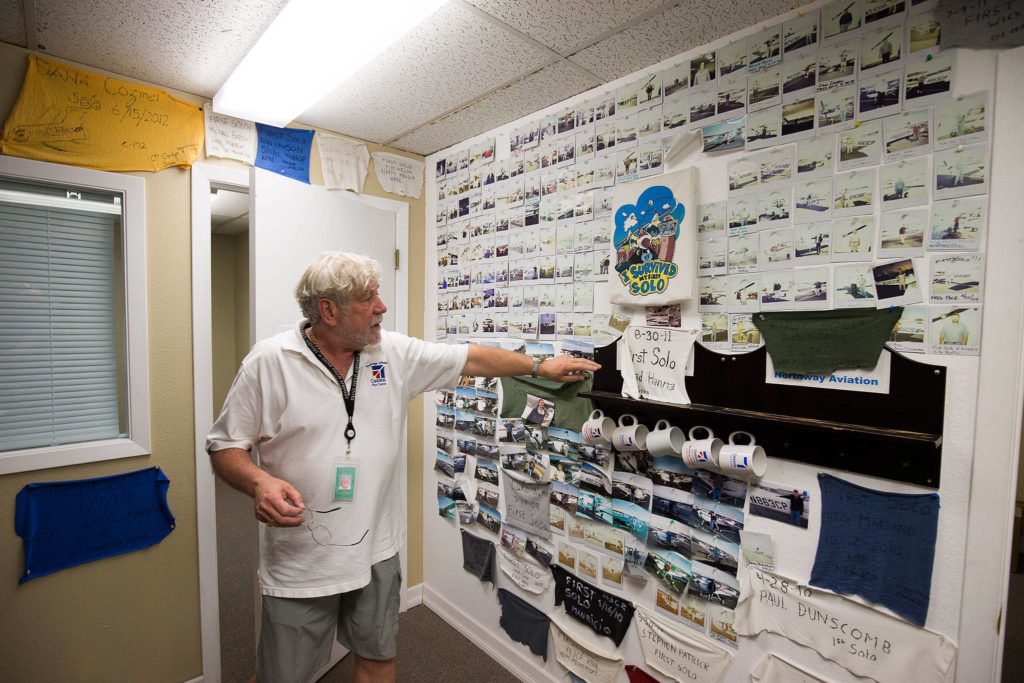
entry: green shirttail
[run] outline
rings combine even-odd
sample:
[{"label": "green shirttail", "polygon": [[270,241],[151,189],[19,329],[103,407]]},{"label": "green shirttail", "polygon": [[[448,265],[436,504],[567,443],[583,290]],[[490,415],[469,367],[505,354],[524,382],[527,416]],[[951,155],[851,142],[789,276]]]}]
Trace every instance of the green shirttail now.
[{"label": "green shirttail", "polygon": [[501,378],[502,390],[502,402],[501,417],[522,418],[526,405],[527,393],[553,404],[555,408],[551,426],[579,432],[593,410],[591,400],[577,397],[577,393],[589,391],[593,383],[593,376],[587,375],[585,379],[579,382],[559,383],[540,377],[535,378],[527,376]]},{"label": "green shirttail", "polygon": [[762,312],[751,315],[754,325],[760,330],[776,372],[807,374],[829,374],[838,369],[872,368],[876,365],[883,347],[903,312],[902,306],[877,310],[865,308],[841,310],[795,312]]}]

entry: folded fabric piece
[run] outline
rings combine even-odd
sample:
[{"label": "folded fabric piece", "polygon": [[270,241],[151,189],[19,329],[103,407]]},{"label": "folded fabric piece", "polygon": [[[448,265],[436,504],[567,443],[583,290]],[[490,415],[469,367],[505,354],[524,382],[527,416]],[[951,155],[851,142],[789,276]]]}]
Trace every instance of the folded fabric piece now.
[{"label": "folded fabric piece", "polygon": [[575,636],[567,624],[559,622],[556,616],[552,615],[550,622],[552,640],[555,646],[556,660],[568,669],[570,674],[578,675],[588,683],[614,683],[622,664],[622,658],[613,653],[605,652],[594,646],[582,641]]},{"label": "folded fabric piece", "polygon": [[625,669],[628,677],[631,683],[660,683],[658,680],[642,669],[635,665],[626,665]]},{"label": "folded fabric piece", "polygon": [[504,548],[498,548],[501,555],[501,569],[507,575],[522,589],[535,594],[543,593],[551,583],[551,577],[547,570],[536,566],[525,560],[517,558]]},{"label": "folded fabric piece", "polygon": [[461,530],[462,538],[462,546],[464,559],[463,568],[467,571],[476,576],[483,582],[490,582],[494,585],[495,547],[492,542],[469,533],[465,529]]},{"label": "folded fabric piece", "polygon": [[521,418],[525,409],[527,393],[554,404],[555,410],[550,426],[579,431],[593,409],[591,401],[577,397],[578,392],[587,392],[592,388],[593,377],[589,375],[583,380],[578,382],[561,383],[553,382],[542,377],[533,378],[528,376],[501,378],[502,390],[502,400],[501,417],[510,417]]},{"label": "folded fabric piece", "polygon": [[566,613],[592,628],[596,633],[610,637],[618,647],[621,643],[632,620],[635,608],[632,603],[597,588],[573,575],[558,565],[552,565],[551,570],[556,581],[555,606],[562,605]]},{"label": "folded fabric piece", "polygon": [[717,683],[721,681],[732,660],[732,654],[723,647],[676,624],[662,620],[641,606],[637,610],[635,624],[646,663],[656,670],[680,681],[696,681],[700,683]]},{"label": "folded fabric piece", "polygon": [[808,672],[782,657],[769,653],[759,662],[751,672],[750,679],[756,683],[827,683],[824,679]]},{"label": "folded fabric piece", "polygon": [[551,537],[549,505],[551,484],[526,483],[507,476],[502,476],[506,510],[502,521],[546,540]]},{"label": "folded fabric piece", "polygon": [[526,601],[502,587],[498,592],[498,596],[502,611],[499,624],[512,640],[527,645],[532,653],[541,656],[546,663],[548,636],[548,617]]},{"label": "folded fabric piece", "polygon": [[753,324],[761,331],[775,371],[788,373],[813,374],[831,373],[838,369],[872,368],[876,365],[885,343],[903,311],[902,306],[881,310],[862,308],[841,310],[755,313],[752,317]]}]

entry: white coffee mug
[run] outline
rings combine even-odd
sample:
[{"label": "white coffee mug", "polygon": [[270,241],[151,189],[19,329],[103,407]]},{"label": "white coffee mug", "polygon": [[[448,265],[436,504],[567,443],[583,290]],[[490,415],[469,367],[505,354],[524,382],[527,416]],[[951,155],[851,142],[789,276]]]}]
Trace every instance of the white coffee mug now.
[{"label": "white coffee mug", "polygon": [[612,437],[616,424],[610,417],[606,417],[601,410],[595,409],[590,415],[588,421],[583,424],[582,431],[582,436],[585,442],[589,444],[606,444],[611,442]]},{"label": "white coffee mug", "polygon": [[618,451],[639,451],[645,448],[648,431],[647,427],[639,423],[636,417],[631,414],[623,414],[618,421],[618,427],[613,431],[612,444]]},{"label": "white coffee mug", "polygon": [[[758,478],[764,475],[766,471],[766,454],[762,446],[756,445],[754,437],[751,433],[743,431],[735,431],[728,437],[728,444],[724,445],[719,454],[718,466],[725,473],[734,475],[751,476]],[[738,444],[734,441],[739,434],[745,436],[750,440],[748,444]]]},{"label": "white coffee mug", "polygon": [[657,422],[654,430],[648,433],[646,443],[646,449],[653,457],[668,456],[680,456],[685,440],[685,434],[682,429],[671,425],[668,420],[662,419]]},{"label": "white coffee mug", "polygon": [[[686,466],[692,468],[711,468],[717,466],[719,454],[723,444],[721,440],[715,437],[711,429],[705,426],[697,425],[689,430],[688,439],[683,446],[681,455]],[[699,430],[705,430],[708,436],[702,439],[696,439],[695,434]]]}]

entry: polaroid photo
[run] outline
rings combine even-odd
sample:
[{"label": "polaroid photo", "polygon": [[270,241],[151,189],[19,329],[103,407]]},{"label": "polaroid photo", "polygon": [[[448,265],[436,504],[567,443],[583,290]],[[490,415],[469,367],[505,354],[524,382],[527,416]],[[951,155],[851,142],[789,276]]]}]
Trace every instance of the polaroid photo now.
[{"label": "polaroid photo", "polygon": [[638,137],[639,141],[643,141],[650,136],[655,135],[660,135],[662,131],[662,106],[660,103],[640,111],[638,123]]},{"label": "polaroid photo", "polygon": [[885,211],[923,205],[928,203],[929,199],[928,185],[929,181],[928,157],[919,157],[883,165],[880,170],[880,190],[882,210]]},{"label": "polaroid photo", "polygon": [[939,150],[957,146],[973,144],[987,140],[991,114],[987,91],[981,91],[935,104],[935,149]]},{"label": "polaroid photo", "polygon": [[787,56],[787,60],[781,66],[782,92],[783,96],[806,91],[812,95],[817,81],[817,51],[811,50],[805,52]]},{"label": "polaroid photo", "polygon": [[838,264],[834,267],[833,292],[833,308],[837,309],[848,308],[875,308],[874,282],[870,263],[852,263],[850,264]]},{"label": "polaroid photo", "polygon": [[747,79],[746,89],[747,109],[753,111],[780,104],[781,90],[781,66],[777,65],[764,68],[764,69],[750,74]]},{"label": "polaroid photo", "polygon": [[883,259],[890,258],[922,256],[924,249],[925,235],[929,233],[929,211],[923,208],[907,210],[882,212],[878,257]]},{"label": "polaroid photo", "polygon": [[557,136],[562,137],[573,132],[575,129],[577,116],[575,107],[570,107],[561,110],[557,114]]},{"label": "polaroid photo", "polygon": [[782,117],[781,132],[781,140],[785,143],[810,138],[814,133],[815,107],[815,100],[813,96],[799,98],[783,103],[781,110]]},{"label": "polaroid photo", "polygon": [[955,50],[937,53],[937,55],[918,53],[908,59],[905,68],[903,101],[905,108],[924,106],[945,100],[952,91],[952,69]]},{"label": "polaroid photo", "polygon": [[698,305],[698,311],[709,311],[726,310],[727,301],[726,294],[726,288],[729,278],[722,276],[708,276],[706,277],[698,277],[698,288],[699,292]]},{"label": "polaroid photo", "polygon": [[903,24],[891,24],[867,31],[862,34],[860,42],[860,71],[862,75],[873,69],[883,69],[888,66],[895,66],[899,64],[902,57],[903,33]]},{"label": "polaroid photo", "polygon": [[981,307],[930,307],[931,322],[930,329],[930,352],[935,354],[975,356],[979,354],[981,335]]},{"label": "polaroid photo", "polygon": [[538,322],[537,335],[538,339],[557,339],[557,313],[545,313],[543,312],[538,314]]},{"label": "polaroid photo", "polygon": [[854,81],[856,70],[858,50],[858,40],[853,39],[823,47],[818,52],[818,70],[816,91],[821,92],[839,86],[849,85]]},{"label": "polaroid photo", "polygon": [[874,256],[875,230],[875,219],[873,215],[847,217],[833,220],[833,239],[832,262],[857,261],[871,261]]},{"label": "polaroid photo", "polygon": [[866,0],[865,5],[865,24],[870,24],[904,13],[909,0]]},{"label": "polaroid photo", "polygon": [[783,41],[783,51],[787,57],[793,52],[816,45],[818,40],[819,20],[819,13],[816,9],[793,18],[784,24]]},{"label": "polaroid photo", "polygon": [[701,326],[699,341],[707,348],[713,350],[729,350],[729,342],[728,314],[724,312],[706,312],[700,314]]},{"label": "polaroid photo", "polygon": [[781,189],[766,189],[758,194],[758,229],[760,230],[772,227],[785,226],[790,224],[792,219],[792,190],[788,187]]},{"label": "polaroid photo", "polygon": [[[555,282],[560,284],[573,283],[573,270],[575,253],[569,251],[567,252],[559,252],[556,257],[555,274]],[[568,308],[560,308],[557,310],[572,310],[571,289],[569,289],[570,296],[568,304]]]},{"label": "polaroid photo", "polygon": [[681,327],[681,304],[669,304],[664,306],[645,307],[645,315],[646,325],[650,327],[673,327],[677,328]]},{"label": "polaroid photo", "polygon": [[927,339],[930,323],[928,316],[928,306],[905,306],[903,312],[893,329],[886,344],[890,349],[903,353],[926,353],[928,349]]},{"label": "polaroid photo", "polygon": [[831,260],[831,246],[832,224],[829,220],[813,223],[799,224],[794,227],[794,263],[798,266],[827,263]]},{"label": "polaroid photo", "polygon": [[730,236],[743,234],[757,229],[757,195],[751,195],[728,199],[728,232]]},{"label": "polaroid photo", "polygon": [[759,329],[753,324],[752,313],[730,314],[730,351],[753,351],[763,345]]},{"label": "polaroid photo", "polygon": [[834,175],[833,192],[833,216],[846,216],[872,213],[876,204],[875,197],[877,182],[877,171],[873,168],[860,169]]},{"label": "polaroid photo", "polygon": [[733,118],[746,112],[746,86],[743,80],[720,83],[717,91],[716,110],[716,116],[721,120]]},{"label": "polaroid photo", "polygon": [[932,148],[931,130],[932,132],[930,107],[915,110],[884,118],[885,132],[885,149],[887,161],[910,158],[931,152]]},{"label": "polaroid photo", "polygon": [[931,281],[929,302],[933,304],[964,304],[979,305],[983,303],[984,263],[984,254],[932,255],[930,259],[930,275]]},{"label": "polaroid photo", "polygon": [[599,252],[589,251],[575,254],[574,272],[577,280],[585,282],[593,280],[607,280],[609,275],[609,266],[610,258],[607,253],[602,253],[595,264],[595,259]]},{"label": "polaroid photo", "polygon": [[662,612],[668,613],[671,616],[678,618],[679,612],[679,601],[682,594],[677,594],[665,587],[659,585],[657,588],[655,604],[656,608]]},{"label": "polaroid photo", "polygon": [[593,321],[593,317],[591,313],[574,313],[573,332],[574,339],[582,341],[587,341],[593,338],[594,330]]},{"label": "polaroid photo", "polygon": [[782,310],[793,310],[793,268],[784,269],[761,274],[761,311]]},{"label": "polaroid photo", "polygon": [[720,275],[726,273],[726,247],[727,241],[724,239],[709,239],[698,241],[698,276]]},{"label": "polaroid photo", "polygon": [[557,208],[555,217],[557,221],[562,222],[573,220],[576,204],[576,198],[575,194],[560,191],[558,195],[556,204]]},{"label": "polaroid photo", "polygon": [[527,339],[532,339],[537,338],[539,326],[539,315],[535,312],[525,312],[521,314],[522,330],[522,338]]},{"label": "polaroid photo", "polygon": [[794,235],[793,228],[765,229],[759,233],[759,245],[757,265],[760,272],[788,267],[792,267],[795,258],[794,251]]},{"label": "polaroid photo", "polygon": [[872,269],[876,295],[876,307],[880,309],[895,306],[902,306],[921,303],[923,299],[921,288],[914,268],[913,259],[903,259],[897,261],[876,265]]},{"label": "polaroid photo", "polygon": [[582,132],[577,132],[575,136],[575,150],[574,157],[577,163],[592,159],[596,151],[596,141],[594,129],[591,127]]},{"label": "polaroid photo", "polygon": [[854,107],[857,93],[855,84],[852,84],[818,92],[816,96],[817,104],[817,126],[818,134],[830,133],[847,129],[854,126]]},{"label": "polaroid photo", "polygon": [[831,307],[829,297],[831,290],[831,268],[826,265],[807,268],[794,268],[792,290],[793,310],[825,310]]},{"label": "polaroid photo", "polygon": [[923,11],[912,16],[907,22],[908,32],[908,38],[907,45],[909,54],[925,50],[931,50],[940,46],[940,24],[937,13],[933,11]]},{"label": "polaroid photo", "polygon": [[662,71],[660,76],[663,90],[663,95],[666,99],[675,94],[686,90],[689,86],[689,63],[685,62]]},{"label": "polaroid photo", "polygon": [[628,182],[639,179],[639,156],[636,149],[625,149],[615,154],[615,177],[617,183]]},{"label": "polaroid photo", "polygon": [[597,153],[613,149],[616,144],[616,121],[613,119],[606,119],[595,123],[595,145]]},{"label": "polaroid photo", "polygon": [[857,116],[859,121],[864,121],[878,118],[899,112],[901,104],[900,96],[901,92],[902,71],[897,68],[888,70],[879,70],[861,75],[858,81]]},{"label": "polaroid photo", "polygon": [[[556,314],[556,334],[558,339],[566,339],[574,336],[574,331],[573,327],[575,319],[575,315],[570,312],[560,312]],[[571,288],[569,288],[570,295],[571,297]]]},{"label": "polaroid photo", "polygon": [[794,188],[794,203],[795,207],[793,219],[795,223],[803,223],[819,221],[829,218],[831,214],[832,198],[832,178],[820,178],[807,181],[795,183]]},{"label": "polaroid photo", "polygon": [[696,88],[714,81],[716,77],[716,56],[714,51],[708,53],[699,55],[690,61],[690,80],[691,86]]},{"label": "polaroid photo", "polygon": [[773,188],[778,184],[786,185],[790,184],[793,178],[794,156],[794,148],[789,145],[772,149],[756,156],[760,163],[759,176],[759,185]]},{"label": "polaroid photo", "polygon": [[572,288],[573,304],[573,312],[591,312],[593,309],[594,295],[594,285],[590,282],[575,281]]},{"label": "polaroid photo", "polygon": [[[724,200],[697,205],[697,239],[723,238],[726,234],[726,218],[727,202]],[[752,171],[756,183],[756,165]]]},{"label": "polaroid photo", "polygon": [[718,74],[720,79],[742,76],[746,74],[747,58],[747,50],[746,39],[741,39],[725,46],[717,50],[717,58]]},{"label": "polaroid photo", "polygon": [[662,172],[664,160],[664,154],[661,145],[657,143],[652,143],[639,146],[637,150],[638,160],[638,174],[640,178],[648,177]]},{"label": "polaroid photo", "polygon": [[728,241],[728,274],[732,274],[752,272],[758,269],[759,237],[757,233],[750,233],[731,237]]},{"label": "polaroid photo", "polygon": [[688,122],[689,108],[689,98],[685,96],[678,96],[673,98],[666,98],[662,106],[662,131],[666,133],[677,128],[685,127]]},{"label": "polaroid photo", "polygon": [[759,174],[759,162],[757,157],[743,156],[734,159],[730,159],[727,165],[728,189],[730,197],[744,194],[748,194],[757,189]]},{"label": "polaroid photo", "polygon": [[746,117],[745,130],[746,149],[753,150],[772,146],[778,143],[780,134],[780,107],[771,107],[757,111],[748,113]]},{"label": "polaroid photo", "polygon": [[942,150],[934,154],[934,198],[938,200],[973,195],[985,194],[988,190],[989,162],[988,158],[989,146],[986,142],[978,144]]},{"label": "polaroid photo", "polygon": [[694,90],[689,93],[689,124],[691,128],[696,128],[705,124],[716,115],[717,89],[713,88],[707,88],[703,90]]},{"label": "polaroid photo", "polygon": [[744,117],[737,118],[709,125],[702,128],[703,153],[731,151],[744,148]]},{"label": "polaroid photo", "polygon": [[796,146],[797,165],[795,179],[800,180],[822,177],[831,177],[834,170],[833,160],[835,148],[835,138],[831,135],[814,135],[808,140],[798,142]]},{"label": "polaroid photo", "polygon": [[880,121],[873,121],[862,123],[858,123],[855,127],[839,133],[839,151],[837,167],[837,171],[844,171],[865,166],[873,166],[879,163],[881,156],[882,125]]},{"label": "polaroid photo", "polygon": [[[567,248],[575,252],[590,251],[593,247],[594,238],[593,233],[595,223],[579,221],[574,224],[570,222],[560,223],[558,227],[558,244],[560,250]],[[585,201],[592,209],[593,197],[591,193],[590,199]],[[577,197],[577,208],[581,200]]]},{"label": "polaroid photo", "polygon": [[606,556],[601,556],[601,571],[602,583],[606,585],[617,586],[621,587],[623,573],[624,559]]},{"label": "polaroid photo", "polygon": [[777,25],[762,30],[747,37],[748,61],[748,72],[752,73],[781,62],[781,50],[782,46],[781,35],[781,25]]},{"label": "polaroid photo", "polygon": [[[594,192],[581,192],[576,194],[573,202],[573,217],[584,225],[593,218],[594,210]],[[589,232],[586,234],[588,242],[592,240],[592,236]]]},{"label": "polaroid photo", "polygon": [[760,275],[756,273],[743,273],[730,276],[725,285],[727,296],[726,310],[732,313],[738,313],[758,311],[760,307]]},{"label": "polaroid photo", "polygon": [[638,137],[638,128],[639,116],[636,112],[625,115],[620,115],[616,120],[616,148],[631,147],[636,145]]},{"label": "polaroid photo", "polygon": [[850,32],[859,28],[862,24],[863,10],[863,0],[835,0],[825,5],[821,13],[822,35],[824,39],[834,39],[838,36],[841,37]]},{"label": "polaroid photo", "polygon": [[640,79],[638,90],[638,106],[641,107],[651,106],[661,102],[662,96],[662,81],[660,71],[652,74],[649,74]]}]

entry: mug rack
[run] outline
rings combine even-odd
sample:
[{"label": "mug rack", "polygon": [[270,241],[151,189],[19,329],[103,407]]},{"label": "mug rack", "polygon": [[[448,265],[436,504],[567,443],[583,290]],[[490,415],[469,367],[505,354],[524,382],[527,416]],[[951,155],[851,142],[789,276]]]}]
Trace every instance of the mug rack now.
[{"label": "mug rack", "polygon": [[696,425],[708,426],[724,441],[732,431],[742,430],[752,432],[769,457],[800,461],[817,467],[844,470],[938,489],[940,478],[946,368],[914,361],[897,352],[885,349],[891,356],[889,394],[881,394],[770,384],[765,382],[767,352],[764,346],[747,354],[729,355],[715,353],[698,344],[694,345],[694,376],[684,378],[690,406],[622,397],[622,379],[616,367],[616,343],[597,349],[596,359],[603,367],[595,373],[592,391],[578,394],[594,403],[613,419],[624,413],[634,413],[643,424],[653,425],[661,418],[686,429]]}]

